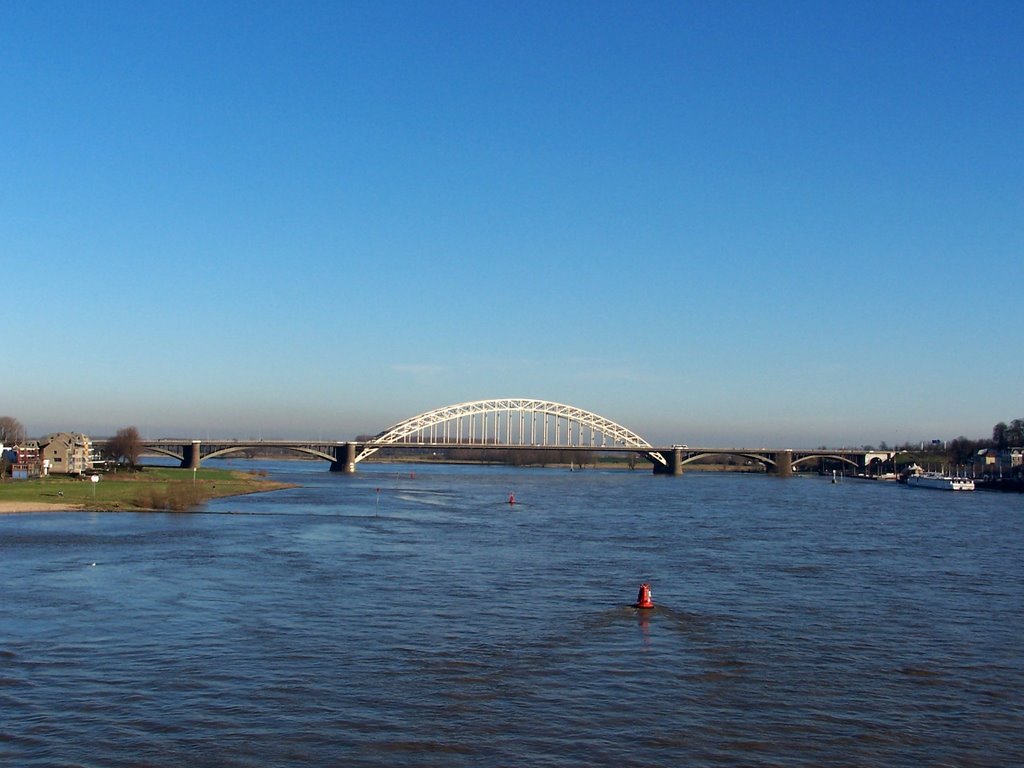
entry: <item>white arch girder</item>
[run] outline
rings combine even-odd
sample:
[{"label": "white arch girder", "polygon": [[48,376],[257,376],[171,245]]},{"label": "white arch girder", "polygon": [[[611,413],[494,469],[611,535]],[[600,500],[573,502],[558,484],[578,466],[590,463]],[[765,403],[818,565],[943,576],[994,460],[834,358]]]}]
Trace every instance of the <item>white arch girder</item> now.
[{"label": "white arch girder", "polygon": [[[619,446],[635,449],[650,456],[655,461],[667,466],[667,460],[659,453],[651,451],[651,444],[631,430],[599,415],[570,405],[535,399],[513,398],[503,398],[467,402],[446,406],[411,417],[396,424],[375,436],[356,458],[357,462],[371,455],[384,446],[408,442],[410,437],[424,433],[446,423],[479,416],[506,414],[507,439],[515,427],[511,419],[512,414],[553,417],[565,421],[567,442],[565,448],[583,447],[600,448],[593,443],[597,434],[602,436],[601,445],[606,445],[608,440]],[[525,422],[521,418],[519,425],[519,442],[493,442],[494,447],[531,446],[524,439]],[[590,431],[591,446],[570,444],[574,426],[578,437],[586,429]],[[496,420],[495,435],[500,434],[501,426]],[[545,439],[547,427],[545,422]]]}]

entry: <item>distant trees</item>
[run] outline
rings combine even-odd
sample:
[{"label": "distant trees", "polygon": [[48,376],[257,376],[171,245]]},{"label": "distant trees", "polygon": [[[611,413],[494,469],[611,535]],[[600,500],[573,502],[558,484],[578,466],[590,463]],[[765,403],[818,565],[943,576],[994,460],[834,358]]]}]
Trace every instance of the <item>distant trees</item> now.
[{"label": "distant trees", "polygon": [[125,463],[134,468],[142,451],[142,441],[136,427],[130,426],[119,430],[116,434],[108,443],[106,451],[108,457],[116,463]]},{"label": "distant trees", "polygon": [[997,449],[1003,450],[1009,446],[1009,442],[1006,433],[1009,428],[1005,422],[1000,422],[993,426],[992,437],[992,441]]},{"label": "distant trees", "polygon": [[20,421],[13,417],[9,416],[0,416],[0,443],[6,446],[10,446],[22,442],[26,436],[24,428]]},{"label": "distant trees", "polygon": [[1009,447],[1017,447],[1024,446],[1024,419],[1013,419],[1008,426],[1005,422],[1000,422],[994,425],[992,432],[992,447],[1003,450]]},{"label": "distant trees", "polygon": [[972,463],[978,451],[989,449],[1005,450],[1011,448],[1024,446],[1024,419],[1014,419],[1008,424],[1000,422],[993,426],[991,440],[983,439],[972,440],[962,435],[949,442],[945,449],[947,460],[954,466]]},{"label": "distant trees", "polygon": [[971,440],[964,436],[959,436],[949,443],[947,449],[947,456],[951,464],[955,466],[969,464],[973,462],[976,451],[983,447],[985,441]]}]

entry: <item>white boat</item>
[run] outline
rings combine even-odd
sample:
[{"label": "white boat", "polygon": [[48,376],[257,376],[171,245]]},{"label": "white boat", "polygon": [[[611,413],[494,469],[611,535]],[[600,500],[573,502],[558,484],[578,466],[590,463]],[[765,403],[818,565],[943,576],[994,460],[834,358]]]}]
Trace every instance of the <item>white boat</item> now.
[{"label": "white boat", "polygon": [[962,477],[955,477],[935,472],[925,472],[918,474],[910,475],[907,479],[907,486],[958,491],[975,491],[974,479]]}]

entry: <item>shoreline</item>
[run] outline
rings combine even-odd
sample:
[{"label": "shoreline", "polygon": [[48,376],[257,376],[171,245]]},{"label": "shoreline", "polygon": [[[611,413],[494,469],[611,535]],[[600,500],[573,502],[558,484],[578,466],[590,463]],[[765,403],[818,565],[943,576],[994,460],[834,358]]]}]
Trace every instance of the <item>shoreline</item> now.
[{"label": "shoreline", "polygon": [[193,512],[212,499],[266,492],[291,487],[291,484],[266,479],[263,474],[236,470],[208,469],[195,472],[173,468],[152,468],[145,471],[106,474],[101,483],[83,482],[83,478],[59,476],[0,484],[0,515],[13,514],[84,512]]},{"label": "shoreline", "polygon": [[65,503],[35,502],[20,501],[0,501],[0,514],[36,513],[41,512],[73,512],[84,511],[84,506]]}]

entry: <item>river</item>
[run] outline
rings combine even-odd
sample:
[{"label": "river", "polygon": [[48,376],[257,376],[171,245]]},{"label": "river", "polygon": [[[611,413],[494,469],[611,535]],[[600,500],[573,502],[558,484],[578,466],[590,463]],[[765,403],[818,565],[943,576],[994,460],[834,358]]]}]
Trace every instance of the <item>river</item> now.
[{"label": "river", "polygon": [[[0,515],[0,764],[15,766],[261,766],[1008,766],[1024,764],[1024,498],[1017,495],[945,493],[870,482],[692,472],[679,479],[645,472],[367,464],[354,477],[329,473],[321,462],[238,462],[299,486],[268,494],[215,500],[195,514],[69,513]],[[631,608],[641,582],[650,582],[656,607],[648,612]]]}]

